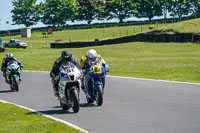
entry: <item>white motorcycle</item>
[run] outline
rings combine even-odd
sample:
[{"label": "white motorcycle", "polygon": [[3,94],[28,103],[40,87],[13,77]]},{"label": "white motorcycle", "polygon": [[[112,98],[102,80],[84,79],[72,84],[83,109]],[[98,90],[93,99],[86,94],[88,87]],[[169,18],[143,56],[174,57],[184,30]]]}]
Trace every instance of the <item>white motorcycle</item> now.
[{"label": "white motorcycle", "polygon": [[71,107],[76,114],[79,110],[80,105],[79,104],[79,94],[81,86],[81,73],[77,67],[72,63],[70,62],[65,62],[67,63],[63,63],[59,69],[60,70],[59,75],[60,80],[58,86],[58,90],[59,96],[58,98],[60,102],[60,104],[63,110],[69,110]]}]

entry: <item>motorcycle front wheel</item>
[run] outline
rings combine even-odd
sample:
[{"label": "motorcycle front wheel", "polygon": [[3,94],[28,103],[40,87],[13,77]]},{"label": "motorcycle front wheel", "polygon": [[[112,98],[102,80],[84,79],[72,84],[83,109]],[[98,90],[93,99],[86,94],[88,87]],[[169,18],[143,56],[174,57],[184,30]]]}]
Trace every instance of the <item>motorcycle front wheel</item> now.
[{"label": "motorcycle front wheel", "polygon": [[11,90],[19,91],[19,86],[17,80],[15,76],[11,77],[11,82],[12,86],[11,84]]},{"label": "motorcycle front wheel", "polygon": [[103,100],[102,89],[102,85],[96,85],[95,88],[95,96],[97,105],[100,106],[103,104]]},{"label": "motorcycle front wheel", "polygon": [[76,113],[79,111],[80,104],[79,106],[78,90],[73,88],[71,91],[71,98],[72,108],[75,114]]}]

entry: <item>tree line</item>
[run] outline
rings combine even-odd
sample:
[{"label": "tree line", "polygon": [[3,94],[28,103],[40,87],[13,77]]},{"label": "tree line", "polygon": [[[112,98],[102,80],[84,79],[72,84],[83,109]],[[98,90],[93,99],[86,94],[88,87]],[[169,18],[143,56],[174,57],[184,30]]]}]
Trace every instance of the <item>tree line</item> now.
[{"label": "tree line", "polygon": [[120,24],[126,19],[132,17],[143,18],[147,18],[151,21],[155,16],[162,16],[166,19],[168,15],[174,17],[182,18],[180,17],[192,15],[196,17],[200,17],[200,0],[46,0],[36,5],[37,0],[13,0],[12,2],[14,7],[11,12],[13,21],[16,26],[21,24],[27,27],[37,24],[40,20],[43,24],[55,27],[65,26],[67,21],[87,21],[89,26],[93,20],[105,20],[118,19]]}]

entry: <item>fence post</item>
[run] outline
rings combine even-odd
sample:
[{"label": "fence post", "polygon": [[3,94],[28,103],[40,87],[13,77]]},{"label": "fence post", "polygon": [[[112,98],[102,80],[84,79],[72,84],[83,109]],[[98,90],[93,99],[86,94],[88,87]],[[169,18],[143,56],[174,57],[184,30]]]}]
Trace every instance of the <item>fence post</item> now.
[{"label": "fence post", "polygon": [[141,24],[141,33],[143,30],[143,28]]},{"label": "fence post", "polygon": [[[105,29],[103,27],[103,38],[105,38]],[[105,25],[104,26],[105,28]]]},{"label": "fence post", "polygon": [[158,22],[156,20],[156,25],[158,29]]},{"label": "fence post", "polygon": [[46,48],[48,48],[48,41],[46,41]]},{"label": "fence post", "polygon": [[134,26],[133,31],[135,34],[135,28]]}]

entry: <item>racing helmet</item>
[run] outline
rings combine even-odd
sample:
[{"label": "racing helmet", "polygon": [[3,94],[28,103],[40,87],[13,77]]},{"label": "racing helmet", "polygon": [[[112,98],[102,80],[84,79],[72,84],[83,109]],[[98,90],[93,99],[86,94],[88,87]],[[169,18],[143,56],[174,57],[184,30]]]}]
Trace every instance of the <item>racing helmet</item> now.
[{"label": "racing helmet", "polygon": [[72,55],[70,51],[68,50],[63,50],[61,54],[61,57],[63,61],[71,61]]},{"label": "racing helmet", "polygon": [[97,52],[93,49],[91,49],[87,51],[86,54],[87,58],[89,58],[91,60],[95,60],[97,56]]},{"label": "racing helmet", "polygon": [[9,61],[13,59],[14,57],[13,53],[8,53],[6,56],[7,60],[9,60]]}]

